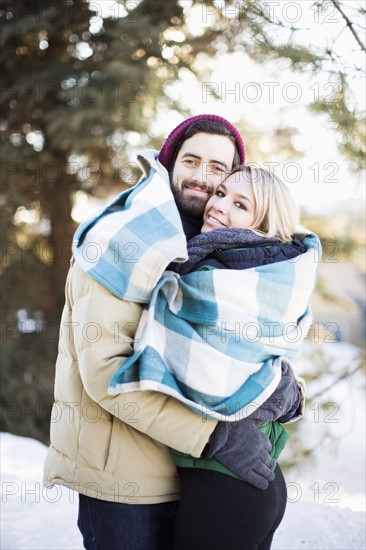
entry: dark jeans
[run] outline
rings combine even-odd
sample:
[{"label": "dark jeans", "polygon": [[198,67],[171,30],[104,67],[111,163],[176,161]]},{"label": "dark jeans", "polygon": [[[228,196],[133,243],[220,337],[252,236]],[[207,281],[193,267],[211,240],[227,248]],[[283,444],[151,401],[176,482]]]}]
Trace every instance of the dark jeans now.
[{"label": "dark jeans", "polygon": [[160,504],[140,505],[135,505],[104,501],[79,494],[79,507],[78,526],[82,534],[84,546],[87,550],[172,550],[174,534],[174,524],[178,502],[169,502]]},{"label": "dark jeans", "polygon": [[181,479],[182,493],[175,526],[175,537],[174,550],[270,550],[273,536],[283,518],[287,500],[286,484],[282,472],[277,464],[275,471],[275,478],[265,491],[259,489],[243,481],[222,473],[195,468],[178,468]]}]

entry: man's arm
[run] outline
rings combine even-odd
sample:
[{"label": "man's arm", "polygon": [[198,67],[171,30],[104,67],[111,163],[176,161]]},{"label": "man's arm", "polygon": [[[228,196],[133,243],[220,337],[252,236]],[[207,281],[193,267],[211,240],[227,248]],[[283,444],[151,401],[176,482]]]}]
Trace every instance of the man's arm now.
[{"label": "man's arm", "polygon": [[[168,446],[196,457],[200,455],[217,423],[216,421],[204,419],[173,398],[156,392],[148,391],[141,391],[114,396],[108,395],[108,388],[111,378],[124,359],[132,354],[135,333],[142,310],[141,305],[119,299],[83,272],[75,263],[69,281],[69,300],[73,318],[72,332],[80,373],[85,390],[92,400],[96,402],[105,410],[129,424],[135,429]],[[94,327],[99,338],[87,337],[86,327]],[[74,295],[79,297],[73,302]]]}]

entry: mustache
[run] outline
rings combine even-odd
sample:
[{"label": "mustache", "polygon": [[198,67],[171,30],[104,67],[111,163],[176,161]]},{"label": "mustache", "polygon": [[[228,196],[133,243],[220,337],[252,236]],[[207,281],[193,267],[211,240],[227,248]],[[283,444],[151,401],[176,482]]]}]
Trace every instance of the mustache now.
[{"label": "mustache", "polygon": [[213,187],[204,183],[205,184],[198,184],[197,182],[190,180],[186,180],[184,181],[183,182],[183,188],[188,188],[197,187],[208,193],[210,195],[212,195],[214,191]]}]

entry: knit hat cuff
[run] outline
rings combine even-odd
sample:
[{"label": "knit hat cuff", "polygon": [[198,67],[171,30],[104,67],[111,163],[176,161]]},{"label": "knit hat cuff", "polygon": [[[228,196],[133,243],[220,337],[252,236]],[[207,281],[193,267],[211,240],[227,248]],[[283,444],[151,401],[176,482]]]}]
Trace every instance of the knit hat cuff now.
[{"label": "knit hat cuff", "polygon": [[225,126],[229,131],[235,140],[240,159],[240,163],[244,165],[246,156],[244,143],[237,129],[228,121],[220,116],[207,114],[209,115],[198,115],[190,118],[184,121],[171,132],[165,142],[158,156],[159,160],[164,167],[169,170],[175,151],[177,145],[184,134],[188,127],[197,122],[205,120],[217,122]]}]

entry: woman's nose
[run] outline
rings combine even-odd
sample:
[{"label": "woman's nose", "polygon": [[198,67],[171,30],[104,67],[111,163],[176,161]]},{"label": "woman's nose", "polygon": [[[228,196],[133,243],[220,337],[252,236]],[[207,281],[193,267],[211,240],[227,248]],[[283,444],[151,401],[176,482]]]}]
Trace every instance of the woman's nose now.
[{"label": "woman's nose", "polygon": [[218,199],[213,205],[214,210],[224,213],[227,211],[227,207],[226,203],[225,198],[218,198]]}]

